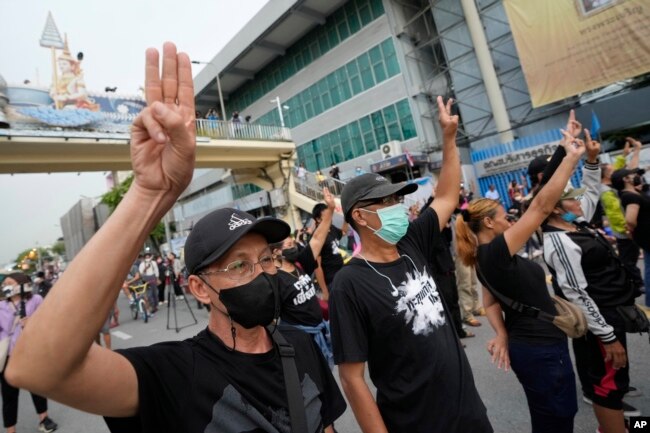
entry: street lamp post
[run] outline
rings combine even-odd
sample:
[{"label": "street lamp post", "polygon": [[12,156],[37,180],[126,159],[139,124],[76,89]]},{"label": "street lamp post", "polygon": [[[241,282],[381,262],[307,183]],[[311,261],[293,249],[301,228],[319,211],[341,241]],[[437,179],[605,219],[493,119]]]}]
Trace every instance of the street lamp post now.
[{"label": "street lamp post", "polygon": [[274,103],[276,103],[278,112],[279,114],[281,127],[285,128],[285,126],[282,107],[279,96],[275,96],[277,97],[273,99],[269,102]]},{"label": "street lamp post", "polygon": [[283,113],[283,109],[289,109],[289,107],[281,104],[280,97],[278,96],[277,95],[274,99],[270,100],[270,103],[274,103],[277,105],[277,109],[279,114],[281,127],[284,128],[285,126]]},{"label": "street lamp post", "polygon": [[[216,74],[216,79],[220,104],[222,119],[220,120],[226,120],[227,116],[224,103],[220,79],[220,73],[218,70]],[[217,69],[211,62],[207,62],[195,60],[192,60],[191,63],[194,64],[201,64],[211,66]]]}]

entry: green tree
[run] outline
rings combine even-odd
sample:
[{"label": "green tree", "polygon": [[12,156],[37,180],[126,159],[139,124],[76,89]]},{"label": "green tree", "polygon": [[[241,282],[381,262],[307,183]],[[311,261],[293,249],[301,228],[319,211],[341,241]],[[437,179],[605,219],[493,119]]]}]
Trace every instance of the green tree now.
[{"label": "green tree", "polygon": [[[101,202],[107,205],[112,213],[117,207],[132,184],[134,177],[132,173],[129,177],[102,196]],[[156,250],[160,251],[160,245],[165,242],[165,231],[163,222],[161,220],[154,228],[149,235],[149,239],[155,246]]]},{"label": "green tree", "polygon": [[29,274],[36,272],[39,264],[39,259],[49,256],[48,250],[44,248],[39,247],[37,248],[30,248],[25,250],[21,252],[17,255],[15,260],[16,264],[15,269],[23,272]]},{"label": "green tree", "polygon": [[101,202],[107,205],[110,209],[111,213],[115,210],[132,184],[134,177],[132,173],[130,176],[126,178],[123,182],[113,188],[102,196]]},{"label": "green tree", "polygon": [[63,241],[57,241],[57,242],[53,244],[51,248],[51,252],[60,256],[65,256],[65,245]]}]

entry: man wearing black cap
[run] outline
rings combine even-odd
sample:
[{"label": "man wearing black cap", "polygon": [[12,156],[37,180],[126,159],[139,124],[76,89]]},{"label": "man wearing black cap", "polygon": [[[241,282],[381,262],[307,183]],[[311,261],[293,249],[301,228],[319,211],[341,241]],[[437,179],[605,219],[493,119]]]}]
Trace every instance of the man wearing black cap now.
[{"label": "man wearing black cap", "polygon": [[[289,433],[293,426],[288,403],[289,393],[285,384],[282,360],[273,339],[278,329],[267,329],[279,312],[275,266],[267,244],[285,238],[290,230],[284,222],[271,218],[258,219],[236,209],[219,209],[196,223],[185,245],[185,258],[189,273],[189,289],[196,298],[212,305],[207,328],[191,339],[112,352],[93,343],[136,254],[152,228],[165,215],[192,179],[196,146],[194,97],[190,60],[186,54],[177,54],[174,44],[165,43],[161,79],[157,50],[147,50],[145,89],[148,105],[133,123],[130,148],[135,177],[131,187],[107,222],[71,263],[27,327],[5,372],[8,381],[16,386],[34,391],[76,408],[105,416],[111,432],[233,432],[256,431]],[[308,335],[296,330],[281,333],[293,347],[298,384],[291,395],[303,402],[308,433],[333,432],[331,424],[345,409],[345,403],[324,359]],[[101,267],[93,266],[98,255],[105,257]]]},{"label": "man wearing black cap", "polygon": [[[435,199],[429,208],[410,224],[401,197],[417,190],[417,184],[393,184],[377,174],[364,174],[349,180],[342,191],[341,202],[346,220],[359,234],[362,246],[360,254],[340,270],[334,280],[330,300],[330,317],[335,361],[339,366],[342,385],[362,430],[367,433],[388,432],[433,433],[492,432],[485,408],[476,390],[468,361],[432,275],[436,271],[434,261],[435,237],[440,236],[440,227],[446,225],[458,202],[460,179],[460,161],[455,141],[459,116],[451,116],[451,99],[446,106],[438,96],[440,123],[443,135],[443,162]],[[375,401],[364,379],[366,362],[378,393]]]},{"label": "man wearing black cap", "polygon": [[551,155],[541,155],[533,159],[529,164],[527,172],[530,179],[531,185],[533,188],[538,185],[539,185],[542,179],[542,176],[551,158]]}]

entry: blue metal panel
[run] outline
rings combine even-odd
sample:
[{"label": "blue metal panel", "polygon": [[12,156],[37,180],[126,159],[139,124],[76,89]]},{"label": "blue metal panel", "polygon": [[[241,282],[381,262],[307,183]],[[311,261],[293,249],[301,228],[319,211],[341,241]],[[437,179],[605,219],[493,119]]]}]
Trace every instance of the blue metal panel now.
[{"label": "blue metal panel", "polygon": [[[472,150],[470,155],[472,163],[474,164],[487,159],[513,152],[522,150],[542,144],[559,140],[562,136],[559,129],[551,129],[535,135],[520,138],[508,143],[501,143],[479,149]],[[514,170],[477,179],[482,197],[488,190],[490,184],[494,184],[506,209],[511,205],[511,201],[508,195],[508,183],[514,179],[523,184],[525,188],[525,195],[529,192],[530,186],[526,168]],[[571,179],[572,184],[576,187],[580,185],[582,176],[581,169],[583,164],[581,160]],[[521,179],[524,175],[526,180]]]}]

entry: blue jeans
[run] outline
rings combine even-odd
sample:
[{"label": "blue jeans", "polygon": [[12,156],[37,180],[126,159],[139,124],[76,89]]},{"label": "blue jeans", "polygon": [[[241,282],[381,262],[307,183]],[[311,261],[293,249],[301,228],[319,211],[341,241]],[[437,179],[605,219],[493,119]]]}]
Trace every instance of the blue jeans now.
[{"label": "blue jeans", "polygon": [[645,285],[645,306],[650,308],[650,250],[643,250],[643,281]]},{"label": "blue jeans", "polygon": [[509,352],[512,368],[525,391],[531,417],[532,433],[572,433],[574,416],[577,412],[577,404],[575,378],[568,349],[568,344],[566,340],[560,343],[548,345],[531,344],[518,341],[509,341]]}]

